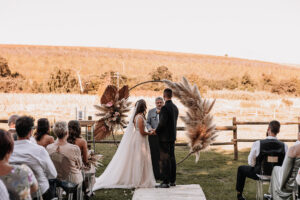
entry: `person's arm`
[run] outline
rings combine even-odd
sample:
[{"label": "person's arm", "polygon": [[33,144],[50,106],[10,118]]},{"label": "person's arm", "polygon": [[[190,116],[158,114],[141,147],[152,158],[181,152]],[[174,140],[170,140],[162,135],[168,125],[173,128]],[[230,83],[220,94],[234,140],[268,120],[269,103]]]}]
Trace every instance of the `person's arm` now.
[{"label": "person's arm", "polygon": [[167,111],[165,106],[163,106],[160,112],[159,118],[160,117],[158,126],[157,127],[155,131],[156,134],[160,134],[163,131],[164,127],[166,124],[168,117]]},{"label": "person's arm", "polygon": [[253,167],[255,166],[256,162],[256,160],[259,148],[260,143],[261,142],[258,141],[254,142],[249,155],[248,158],[248,164]]},{"label": "person's arm", "polygon": [[139,116],[137,118],[138,127],[140,131],[140,134],[145,135],[151,135],[151,133],[150,132],[146,132],[145,129],[144,121],[143,117]]},{"label": "person's arm", "polygon": [[148,131],[149,131],[153,129],[151,125],[151,113],[150,115],[151,111],[150,113],[151,110],[150,110],[147,115],[147,126],[146,124]]},{"label": "person's arm", "polygon": [[296,150],[295,146],[293,146],[289,148],[288,152],[287,152],[281,167],[282,177],[280,184],[280,190],[283,192],[289,192],[289,188],[285,187],[288,185],[287,183],[290,178],[292,173],[291,173],[294,167],[296,154]]},{"label": "person's arm", "polygon": [[88,149],[86,140],[82,139],[81,142],[82,140],[81,144],[82,142],[81,146],[82,144],[82,160],[85,165],[89,164],[88,163]]},{"label": "person's arm", "polygon": [[289,152],[288,151],[288,147],[287,144],[284,143],[285,147],[285,153]]},{"label": "person's arm", "polygon": [[75,161],[77,164],[79,169],[81,169],[83,165],[82,162],[83,164],[82,160],[81,151],[79,147],[78,146],[74,146],[76,147],[75,150]]},{"label": "person's arm", "polygon": [[55,141],[53,136],[50,136],[49,143],[50,144],[54,143]]},{"label": "person's arm", "polygon": [[57,172],[55,167],[50,157],[48,152],[43,148],[42,148],[40,152],[40,158],[43,158],[41,159],[42,161],[43,166],[44,164],[43,168],[47,178],[50,179],[55,179],[57,176]]}]

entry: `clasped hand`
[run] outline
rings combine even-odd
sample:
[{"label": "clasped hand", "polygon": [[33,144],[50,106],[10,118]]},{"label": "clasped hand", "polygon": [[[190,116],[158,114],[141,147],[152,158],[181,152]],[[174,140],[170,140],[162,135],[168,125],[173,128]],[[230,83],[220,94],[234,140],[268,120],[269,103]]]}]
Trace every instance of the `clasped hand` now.
[{"label": "clasped hand", "polygon": [[156,135],[156,131],[157,130],[153,129],[152,130],[151,129],[149,133],[151,134],[149,135]]}]

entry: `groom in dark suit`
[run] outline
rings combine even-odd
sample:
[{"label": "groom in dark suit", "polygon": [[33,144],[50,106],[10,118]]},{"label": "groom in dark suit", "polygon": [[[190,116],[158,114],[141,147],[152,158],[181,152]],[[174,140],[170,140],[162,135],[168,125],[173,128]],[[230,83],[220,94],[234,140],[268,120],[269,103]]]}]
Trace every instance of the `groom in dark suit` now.
[{"label": "groom in dark suit", "polygon": [[171,186],[175,186],[176,176],[176,163],[174,149],[176,137],[176,131],[178,115],[178,109],[174,103],[173,105],[172,98],[172,89],[165,89],[163,94],[165,102],[165,105],[161,109],[159,116],[159,122],[158,126],[154,132],[157,134],[159,141],[160,156],[161,168],[161,177],[163,181],[158,187],[163,188],[168,188]]}]

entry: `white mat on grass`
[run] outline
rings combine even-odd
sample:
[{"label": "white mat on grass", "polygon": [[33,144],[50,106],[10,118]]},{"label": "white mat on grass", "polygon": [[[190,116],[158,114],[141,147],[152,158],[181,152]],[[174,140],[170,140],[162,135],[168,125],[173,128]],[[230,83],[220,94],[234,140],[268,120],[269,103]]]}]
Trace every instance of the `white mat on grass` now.
[{"label": "white mat on grass", "polygon": [[136,189],[133,196],[133,200],[206,200],[205,196],[200,186],[201,185],[194,184],[192,185],[177,185],[176,187],[166,188],[167,189],[161,188],[142,188]]}]

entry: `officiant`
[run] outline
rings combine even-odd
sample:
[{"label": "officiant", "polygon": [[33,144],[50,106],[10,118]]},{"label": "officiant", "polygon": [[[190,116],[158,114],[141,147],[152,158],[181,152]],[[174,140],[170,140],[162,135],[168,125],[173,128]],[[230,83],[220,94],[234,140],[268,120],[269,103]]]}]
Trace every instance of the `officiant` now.
[{"label": "officiant", "polygon": [[[159,180],[160,176],[159,157],[160,157],[159,146],[158,136],[156,135],[149,135],[148,138],[150,147],[152,163],[154,175],[156,180]],[[150,131],[157,128],[159,121],[159,115],[160,111],[164,104],[164,101],[162,97],[157,97],[155,100],[155,102],[156,108],[151,109],[148,113],[147,120],[147,129]]]}]

